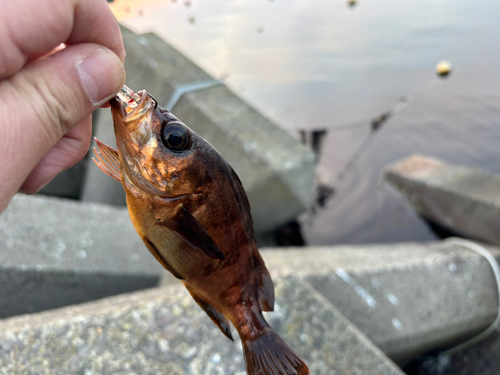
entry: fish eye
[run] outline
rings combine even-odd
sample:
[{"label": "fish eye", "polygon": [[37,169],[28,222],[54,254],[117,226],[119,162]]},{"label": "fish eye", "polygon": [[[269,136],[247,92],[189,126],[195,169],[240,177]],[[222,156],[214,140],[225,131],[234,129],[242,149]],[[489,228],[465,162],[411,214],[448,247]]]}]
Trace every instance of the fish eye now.
[{"label": "fish eye", "polygon": [[164,126],[161,133],[161,138],[163,145],[170,150],[175,152],[179,152],[190,148],[191,144],[191,138],[189,133],[186,128],[179,124],[166,123]]}]

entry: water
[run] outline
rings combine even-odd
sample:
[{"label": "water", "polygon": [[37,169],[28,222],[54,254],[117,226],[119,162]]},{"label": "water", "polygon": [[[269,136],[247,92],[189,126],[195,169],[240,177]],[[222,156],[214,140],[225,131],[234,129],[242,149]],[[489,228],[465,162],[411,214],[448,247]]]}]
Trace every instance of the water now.
[{"label": "water", "polygon": [[[305,214],[300,219],[306,242],[312,245],[343,243],[384,242],[435,239],[435,234],[380,177],[383,166],[414,153],[435,156],[449,162],[478,167],[500,174],[500,25],[498,18],[500,3],[496,0],[477,2],[469,0],[399,0],[361,1],[352,9],[342,0],[232,0],[150,1],[145,5],[133,5],[130,14],[143,14],[122,20],[123,24],[137,32],[155,32],[215,77],[224,79],[230,88],[280,126],[298,136],[300,130],[326,130],[317,166],[318,181],[335,189],[335,194],[314,214]],[[377,132],[370,134],[370,121],[399,104],[402,99],[407,105],[398,105],[399,112],[385,122]],[[440,60],[449,60],[454,69],[447,79],[437,78],[434,67]],[[358,149],[358,156],[346,171],[346,166]],[[115,0],[114,7],[120,7],[120,0]]]}]

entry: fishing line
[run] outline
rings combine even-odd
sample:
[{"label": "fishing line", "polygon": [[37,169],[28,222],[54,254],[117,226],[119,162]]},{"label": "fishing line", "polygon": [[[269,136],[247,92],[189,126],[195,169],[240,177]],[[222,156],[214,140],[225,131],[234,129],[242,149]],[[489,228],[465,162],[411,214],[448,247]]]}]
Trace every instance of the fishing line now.
[{"label": "fishing line", "polygon": [[300,133],[310,132],[309,133],[320,131],[328,130],[328,132],[333,131],[339,131],[355,129],[359,128],[368,127],[369,123],[366,121],[361,121],[359,122],[355,122],[339,125],[327,125],[314,127],[314,128],[300,129],[296,130]]},{"label": "fishing line", "polygon": [[380,129],[386,125],[389,120],[408,106],[412,99],[404,97],[406,98],[402,99],[388,111],[383,113],[372,120],[370,124],[371,131],[355,152],[347,162],[344,167],[342,171],[338,175],[338,180],[341,181],[349,171],[353,168],[354,164],[358,161],[362,154],[369,146]]},{"label": "fishing line", "polygon": [[[402,97],[399,102],[394,105],[390,110],[374,118],[370,123],[371,132],[352,156],[345,165],[344,169],[338,174],[339,178],[339,181],[344,178],[345,174],[349,172],[353,165],[360,157],[363,151],[368,148],[375,135],[390,119],[403,110],[414,100],[415,94],[414,95]],[[438,83],[438,81],[432,81],[422,90],[415,95],[419,95],[427,92],[434,88]],[[359,127],[359,124],[355,126],[353,124],[352,128]],[[340,130],[344,130],[343,128],[339,128]],[[362,125],[366,127],[366,124]],[[331,129],[335,131],[335,128]]]},{"label": "fishing line", "polygon": [[[382,221],[381,216],[379,211],[383,201],[384,193],[394,189],[385,181],[383,172],[381,172],[378,178],[376,190],[376,199],[375,222],[372,232],[372,241],[376,242],[382,233],[389,227],[393,230],[400,228],[404,225],[404,215],[409,213],[409,206],[404,199],[398,199],[396,207],[390,211],[386,213],[386,216],[391,216],[390,220]],[[390,190],[386,190],[388,186]]]},{"label": "fishing line", "polygon": [[372,234],[372,241],[376,240],[380,235],[381,231],[379,227],[380,221],[379,209],[381,200],[380,196],[381,197],[385,189],[385,181],[383,178],[383,173],[380,173],[378,177],[376,188],[376,196],[375,219],[375,223]]},{"label": "fishing line", "polygon": [[448,355],[452,355],[464,350],[478,343],[486,338],[497,329],[500,324],[500,269],[497,261],[490,251],[478,244],[464,239],[454,237],[450,237],[443,242],[460,245],[478,253],[486,259],[492,268],[497,286],[498,299],[499,303],[497,315],[492,324],[482,332],[469,340],[445,351],[441,354]]},{"label": "fishing line", "polygon": [[[340,183],[348,172],[352,169],[361,156],[364,151],[368,148],[377,132],[395,115],[407,107],[411,100],[406,97],[404,97],[395,105],[389,110],[376,117],[369,123],[358,123],[350,125],[339,126],[328,128],[331,130],[345,130],[369,126],[371,130],[367,137],[363,141],[345,164],[341,172],[337,174],[337,179],[336,183]],[[327,132],[324,128],[314,130],[307,130],[307,131],[311,133],[313,151],[319,160],[320,152],[321,137],[325,136]],[[315,202],[311,205],[310,210],[311,213],[315,213],[316,209],[324,206],[328,197],[326,197],[323,206]],[[306,130],[302,130],[298,131],[301,135],[303,143],[306,143]],[[316,140],[313,133],[317,133]],[[332,194],[335,190],[332,187]]]}]

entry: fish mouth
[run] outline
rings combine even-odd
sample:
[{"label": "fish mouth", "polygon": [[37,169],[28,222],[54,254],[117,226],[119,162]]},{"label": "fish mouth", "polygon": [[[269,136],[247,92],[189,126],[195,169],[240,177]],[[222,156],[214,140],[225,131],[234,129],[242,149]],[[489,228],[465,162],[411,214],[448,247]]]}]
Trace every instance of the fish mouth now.
[{"label": "fish mouth", "polygon": [[114,115],[119,117],[122,122],[125,123],[133,121],[138,119],[147,113],[153,105],[156,105],[156,103],[152,97],[144,90],[142,90],[136,93],[140,98],[138,101],[134,101],[126,102],[121,99],[117,96],[111,99],[109,103],[112,109]]}]

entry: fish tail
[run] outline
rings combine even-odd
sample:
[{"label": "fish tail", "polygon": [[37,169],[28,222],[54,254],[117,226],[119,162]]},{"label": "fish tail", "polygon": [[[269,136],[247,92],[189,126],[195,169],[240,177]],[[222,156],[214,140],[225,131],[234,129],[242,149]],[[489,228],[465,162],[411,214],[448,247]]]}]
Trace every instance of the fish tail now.
[{"label": "fish tail", "polygon": [[250,341],[242,340],[245,361],[246,365],[247,375],[305,375],[309,374],[309,369],[305,363],[284,341],[275,330],[270,327],[265,327],[266,333],[257,339]]}]

